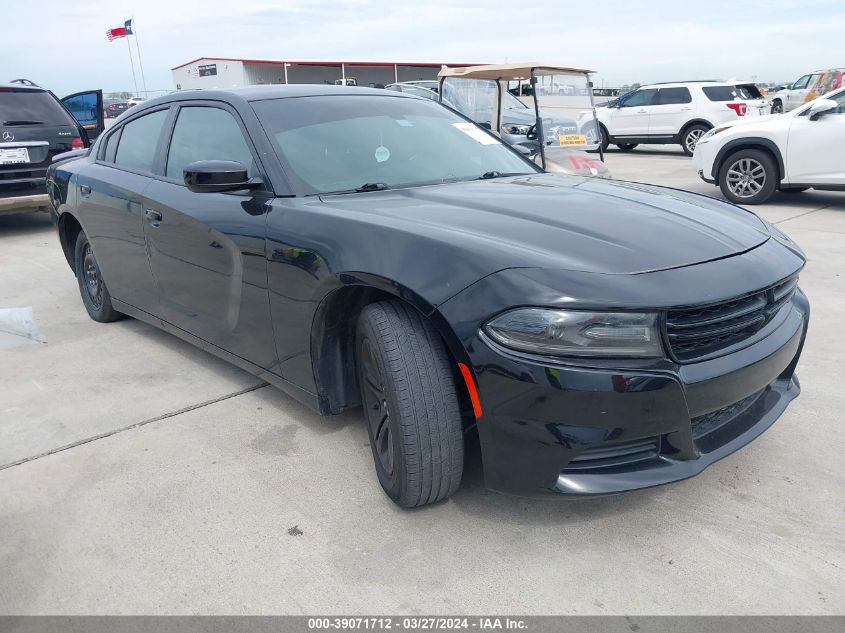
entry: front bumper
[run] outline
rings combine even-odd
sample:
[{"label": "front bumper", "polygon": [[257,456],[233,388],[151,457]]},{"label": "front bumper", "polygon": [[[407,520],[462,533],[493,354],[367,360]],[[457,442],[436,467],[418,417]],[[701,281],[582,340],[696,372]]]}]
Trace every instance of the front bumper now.
[{"label": "front bumper", "polygon": [[487,487],[495,490],[529,496],[554,494],[581,497],[620,493],[690,478],[753,440],[773,424],[801,390],[795,372],[808,326],[809,304],[800,290],[795,293],[780,324],[764,338],[738,351],[701,362],[678,364],[667,360],[659,361],[580,366],[552,360],[539,361],[502,348],[478,331],[468,346],[477,382],[484,415],[477,421]]}]

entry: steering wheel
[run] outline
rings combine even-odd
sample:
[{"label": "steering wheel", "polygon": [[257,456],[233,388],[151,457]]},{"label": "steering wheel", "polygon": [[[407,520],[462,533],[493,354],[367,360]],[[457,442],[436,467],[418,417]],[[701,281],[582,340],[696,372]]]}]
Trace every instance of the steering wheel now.
[{"label": "steering wheel", "polygon": [[529,129],[526,135],[526,139],[529,140],[537,140],[537,128],[536,123],[529,128]]}]

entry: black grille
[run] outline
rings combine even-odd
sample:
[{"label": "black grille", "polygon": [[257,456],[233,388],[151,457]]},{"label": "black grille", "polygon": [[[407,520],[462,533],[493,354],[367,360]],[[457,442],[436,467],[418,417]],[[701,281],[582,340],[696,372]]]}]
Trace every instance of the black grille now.
[{"label": "black grille", "polygon": [[725,407],[701,416],[696,417],[691,419],[693,438],[698,439],[718,429],[751,407],[766,389],[764,389]]},{"label": "black grille", "polygon": [[652,459],[658,456],[660,448],[660,437],[652,437],[613,444],[606,444],[584,450],[571,460],[564,472],[581,472],[587,470],[607,468],[627,465]]},{"label": "black grille", "polygon": [[771,319],[791,298],[797,286],[796,277],[755,293],[720,303],[696,308],[672,310],[667,313],[666,329],[669,346],[674,357],[680,361],[687,361],[711,354],[751,336],[765,326]]}]

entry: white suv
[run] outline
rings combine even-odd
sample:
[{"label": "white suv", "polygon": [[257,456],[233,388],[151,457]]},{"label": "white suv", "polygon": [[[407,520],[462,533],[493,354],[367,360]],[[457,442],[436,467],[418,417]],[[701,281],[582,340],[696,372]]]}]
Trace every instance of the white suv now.
[{"label": "white suv", "polygon": [[746,204],[759,204],[768,199],[777,189],[785,193],[796,193],[810,188],[829,190],[845,190],[845,87],[827,94],[788,114],[777,114],[716,127],[699,140],[693,158],[693,164],[704,181],[719,185],[725,197],[732,202]]},{"label": "white suv", "polygon": [[691,155],[699,138],[715,126],[744,117],[768,114],[769,106],[754,84],[746,83],[707,81],[649,84],[596,108],[601,127],[603,148],[612,143],[625,151],[644,143],[657,144],[680,143],[686,154]]}]

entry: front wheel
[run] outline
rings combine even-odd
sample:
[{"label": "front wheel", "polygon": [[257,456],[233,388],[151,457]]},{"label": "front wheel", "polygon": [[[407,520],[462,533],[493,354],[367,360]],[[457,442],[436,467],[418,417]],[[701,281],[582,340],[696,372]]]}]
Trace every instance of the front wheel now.
[{"label": "front wheel", "polygon": [[99,265],[93,252],[90,242],[85,234],[80,232],[77,238],[75,249],[75,269],[82,300],[87,312],[92,319],[99,322],[111,322],[120,319],[123,315],[114,309],[111,300],[110,294],[102,277]]},{"label": "front wheel", "polygon": [[356,356],[358,377],[371,448],[379,482],[388,496],[401,507],[414,507],[436,502],[448,497],[456,491],[461,481],[464,455],[463,430],[458,397],[449,357],[442,339],[429,323],[411,307],[397,301],[385,301],[369,305],[362,312],[357,323]]},{"label": "front wheel", "polygon": [[710,128],[702,124],[697,124],[691,126],[683,132],[681,144],[685,154],[689,156],[693,155],[696,144],[701,137],[708,132]]},{"label": "front wheel", "polygon": [[727,158],[720,169],[718,178],[720,188],[725,197],[732,202],[739,204],[759,204],[764,202],[770,197],[777,187],[779,177],[773,159],[767,154],[759,150],[748,149],[738,151]]},{"label": "front wheel", "polygon": [[772,104],[771,108],[771,112],[772,114],[776,114],[783,113],[783,106],[781,101],[779,100],[775,100]]}]

